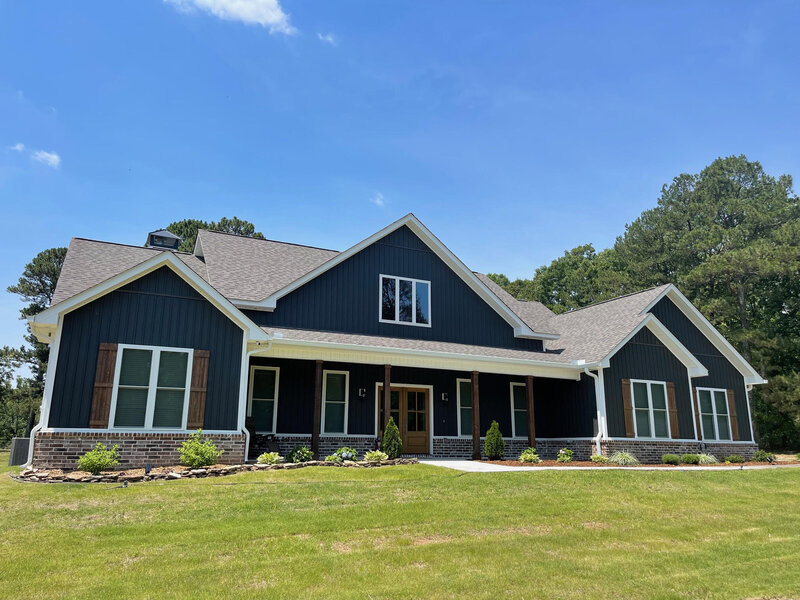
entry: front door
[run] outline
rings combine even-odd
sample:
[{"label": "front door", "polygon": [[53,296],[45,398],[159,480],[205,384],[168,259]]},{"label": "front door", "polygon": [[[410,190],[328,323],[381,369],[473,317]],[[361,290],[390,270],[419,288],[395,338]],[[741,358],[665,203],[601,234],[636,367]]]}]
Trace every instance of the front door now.
[{"label": "front door", "polygon": [[[403,452],[409,454],[429,454],[429,423],[428,414],[430,401],[428,390],[423,388],[398,388],[391,386],[390,415],[398,426],[403,444]],[[380,425],[381,437],[383,432],[383,388],[379,385],[378,392],[378,399],[380,407]]]}]

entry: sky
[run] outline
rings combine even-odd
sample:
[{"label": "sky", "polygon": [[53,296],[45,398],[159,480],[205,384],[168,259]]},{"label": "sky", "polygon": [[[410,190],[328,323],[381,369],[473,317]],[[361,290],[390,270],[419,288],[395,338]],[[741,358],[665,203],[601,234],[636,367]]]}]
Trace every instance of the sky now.
[{"label": "sky", "polygon": [[[598,250],[609,246],[642,211],[655,205],[662,186],[680,173],[697,172],[718,157],[741,153],[761,162],[769,173],[800,175],[800,2],[558,2],[504,1],[244,0],[0,1],[0,194],[3,234],[0,238],[0,284],[14,284],[28,261],[44,248],[68,245],[72,236],[143,245],[147,232],[184,218],[215,219],[235,216],[252,221],[268,238],[343,250],[411,211],[472,269],[526,278],[568,249],[591,241]],[[0,345],[20,345],[24,331],[16,296],[0,291]]]}]

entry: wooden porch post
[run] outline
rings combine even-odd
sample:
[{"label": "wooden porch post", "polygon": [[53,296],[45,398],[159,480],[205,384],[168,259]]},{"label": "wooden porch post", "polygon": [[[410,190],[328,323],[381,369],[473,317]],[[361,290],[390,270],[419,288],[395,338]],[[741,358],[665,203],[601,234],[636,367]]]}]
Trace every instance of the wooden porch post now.
[{"label": "wooden porch post", "polygon": [[471,375],[472,414],[472,443],[473,447],[472,460],[480,460],[481,456],[480,439],[480,421],[479,398],[479,372],[473,371]]},{"label": "wooden porch post", "polygon": [[528,437],[529,447],[535,447],[536,442],[535,431],[534,403],[533,384],[533,376],[525,376],[528,415],[528,431],[529,429]]},{"label": "wooden porch post", "polygon": [[322,394],[322,372],[323,360],[317,360],[315,367],[314,409],[313,410],[313,423],[311,449],[315,459],[319,457],[319,445],[321,426]]},{"label": "wooden porch post", "polygon": [[[383,392],[383,432],[385,433],[390,416],[391,392],[390,385],[391,385],[390,381],[391,365],[384,365]],[[399,427],[399,423],[395,424]]]}]

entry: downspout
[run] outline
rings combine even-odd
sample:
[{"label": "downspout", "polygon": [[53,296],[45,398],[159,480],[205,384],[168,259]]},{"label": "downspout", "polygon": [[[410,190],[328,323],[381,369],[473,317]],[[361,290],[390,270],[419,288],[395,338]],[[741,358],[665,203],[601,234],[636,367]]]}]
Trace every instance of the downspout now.
[{"label": "downspout", "polygon": [[588,367],[584,367],[584,373],[594,379],[596,400],[598,432],[593,441],[595,446],[596,454],[602,454],[600,440],[607,437],[606,426],[605,401],[604,384],[603,385],[602,369],[598,369],[599,375],[590,371]]}]

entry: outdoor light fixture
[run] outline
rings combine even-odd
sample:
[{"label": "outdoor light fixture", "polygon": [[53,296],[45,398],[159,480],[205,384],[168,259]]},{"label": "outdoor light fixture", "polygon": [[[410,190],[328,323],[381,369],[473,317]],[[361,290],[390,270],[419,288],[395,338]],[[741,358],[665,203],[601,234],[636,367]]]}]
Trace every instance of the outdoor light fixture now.
[{"label": "outdoor light fixture", "polygon": [[358,394],[359,398],[365,398],[366,396],[366,388],[359,388],[358,390]]},{"label": "outdoor light fixture", "polygon": [[443,403],[447,403],[448,401],[448,394],[445,392],[444,391],[441,395],[441,399]]}]

